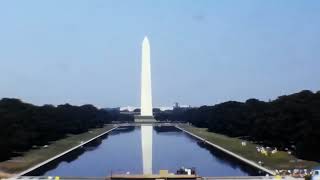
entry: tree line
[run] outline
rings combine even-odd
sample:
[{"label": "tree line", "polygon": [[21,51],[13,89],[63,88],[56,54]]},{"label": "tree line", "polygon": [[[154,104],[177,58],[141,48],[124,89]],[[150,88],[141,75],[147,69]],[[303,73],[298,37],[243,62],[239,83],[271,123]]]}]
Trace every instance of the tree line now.
[{"label": "tree line", "polygon": [[203,127],[208,128],[208,131],[224,134],[233,137],[238,137],[250,140],[260,144],[281,149],[289,149],[299,157],[308,160],[320,161],[320,91],[315,93],[305,90],[298,93],[285,96],[281,96],[272,101],[266,102],[255,99],[249,99],[244,102],[240,102],[232,101],[226,102],[212,106],[203,106],[198,108],[184,109],[176,109],[161,113],[157,118],[161,120],[182,121],[189,122],[198,127]]},{"label": "tree line", "polygon": [[0,100],[0,160],[4,160],[16,155],[17,153],[25,151],[33,147],[46,145],[51,141],[57,140],[64,137],[68,134],[76,134],[85,132],[92,128],[103,127],[104,124],[109,123],[113,120],[122,119],[128,119],[120,115],[119,112],[110,112],[97,108],[92,105],[72,106],[74,105],[67,104],[55,106],[51,105],[36,106],[28,103],[25,103],[18,99],[13,99],[5,98]]}]

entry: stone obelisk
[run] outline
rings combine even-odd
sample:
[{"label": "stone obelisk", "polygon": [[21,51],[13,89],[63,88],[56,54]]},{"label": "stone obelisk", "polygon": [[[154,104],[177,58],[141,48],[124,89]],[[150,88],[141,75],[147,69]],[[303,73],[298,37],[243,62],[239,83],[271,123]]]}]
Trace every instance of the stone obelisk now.
[{"label": "stone obelisk", "polygon": [[141,75],[141,114],[134,117],[136,122],[145,123],[151,123],[156,122],[153,116],[152,95],[151,71],[150,52],[150,46],[149,41],[147,37],[145,37],[142,43],[142,54]]},{"label": "stone obelisk", "polygon": [[151,71],[150,52],[150,46],[149,41],[147,37],[145,37],[142,44],[142,60],[141,79],[141,116],[149,117],[153,117],[152,97],[151,80]]}]

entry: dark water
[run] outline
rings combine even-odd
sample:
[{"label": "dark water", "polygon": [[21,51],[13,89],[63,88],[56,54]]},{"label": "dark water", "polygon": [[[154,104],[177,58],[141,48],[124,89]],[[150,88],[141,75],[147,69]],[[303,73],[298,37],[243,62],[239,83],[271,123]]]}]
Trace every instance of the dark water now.
[{"label": "dark water", "polygon": [[[142,162],[141,135],[140,127],[123,127],[113,131],[109,135],[99,138],[83,147],[71,152],[44,166],[34,171],[27,174],[34,176],[42,175],[77,176],[105,176],[115,172],[116,174],[129,172],[132,174],[142,173]],[[160,169],[166,169],[172,172],[176,172],[176,170],[183,166],[188,168],[195,167],[198,174],[204,176],[233,176],[256,175],[260,175],[258,170],[239,161],[203,143],[174,127],[153,127],[153,172],[158,173]]]}]

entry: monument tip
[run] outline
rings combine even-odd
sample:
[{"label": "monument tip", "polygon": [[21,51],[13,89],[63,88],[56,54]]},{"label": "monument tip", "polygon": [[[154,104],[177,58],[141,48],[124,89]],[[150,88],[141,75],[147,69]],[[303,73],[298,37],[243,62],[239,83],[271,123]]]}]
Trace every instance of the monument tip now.
[{"label": "monument tip", "polygon": [[149,42],[148,37],[146,35],[143,40],[143,43],[145,43]]}]

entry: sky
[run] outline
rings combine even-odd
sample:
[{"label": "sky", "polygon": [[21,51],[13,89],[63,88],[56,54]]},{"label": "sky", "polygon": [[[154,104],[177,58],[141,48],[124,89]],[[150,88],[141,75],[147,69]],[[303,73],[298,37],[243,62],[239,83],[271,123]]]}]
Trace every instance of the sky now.
[{"label": "sky", "polygon": [[320,0],[216,0],[134,0],[56,0],[52,1],[34,0],[22,1],[0,0],[0,97],[20,98],[24,101],[38,105],[47,104],[61,104],[68,103],[76,105],[93,104],[99,107],[140,106],[140,84],[141,44],[145,35],[149,37],[151,48],[153,102],[154,106],[172,106],[174,102],[194,106],[211,105],[231,100],[242,101],[252,98],[268,101],[281,95],[294,93],[306,89],[314,91],[320,91]]}]

